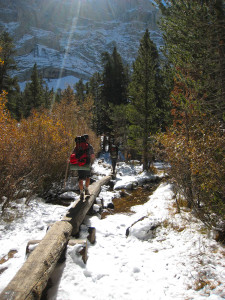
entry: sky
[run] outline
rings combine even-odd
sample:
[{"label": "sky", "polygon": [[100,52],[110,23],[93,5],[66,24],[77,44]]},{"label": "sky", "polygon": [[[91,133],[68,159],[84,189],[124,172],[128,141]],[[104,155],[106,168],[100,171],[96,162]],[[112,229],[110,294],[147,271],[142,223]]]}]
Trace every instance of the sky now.
[{"label": "sky", "polygon": [[[113,191],[107,186],[103,187],[95,205],[96,215],[86,217],[81,228],[81,238],[86,238],[88,227],[96,227],[96,241],[94,245],[88,244],[88,259],[85,265],[79,253],[80,245],[68,246],[66,256],[66,261],[62,264],[58,265],[52,275],[53,286],[48,292],[48,300],[68,300],[77,299],[82,300],[93,299],[97,300],[114,299],[129,300],[164,299],[202,299],[219,300],[225,298],[225,271],[224,248],[214,239],[211,231],[207,231],[204,226],[189,210],[182,208],[180,215],[176,211],[175,201],[171,185],[164,179],[145,204],[132,206],[132,213],[109,214],[105,219],[100,217],[99,211],[101,200],[105,206],[113,202],[113,198],[117,197],[122,189],[131,194],[130,182],[141,185],[154,178],[151,174],[141,172],[142,166],[132,166],[121,162],[117,167],[117,172]],[[9,223],[1,219],[0,223],[1,235],[0,259],[4,256],[6,261],[0,265],[0,293],[25,261],[25,249],[28,241],[34,239],[40,239],[44,237],[47,225],[61,219],[66,213],[68,207],[57,205],[47,204],[41,199],[35,198],[25,210],[25,198],[21,198],[17,204],[20,217],[15,221]],[[99,158],[94,164],[95,178],[99,179],[111,172],[110,161],[107,157],[103,163]],[[68,180],[67,185],[67,191],[60,197],[78,199],[78,193],[70,191],[73,180]],[[158,176],[163,177],[162,164],[158,163],[154,165],[158,170]],[[18,251],[13,258],[7,260],[7,255],[10,250]],[[126,234],[129,227],[129,235]]]}]

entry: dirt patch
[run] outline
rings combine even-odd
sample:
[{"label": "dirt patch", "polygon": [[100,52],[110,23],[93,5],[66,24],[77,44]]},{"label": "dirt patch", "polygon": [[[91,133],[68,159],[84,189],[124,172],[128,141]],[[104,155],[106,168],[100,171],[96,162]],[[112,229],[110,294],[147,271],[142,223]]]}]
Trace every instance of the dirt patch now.
[{"label": "dirt patch", "polygon": [[[4,264],[6,262],[10,259],[14,257],[14,256],[17,252],[17,250],[10,250],[9,253],[0,259],[0,265]],[[0,276],[6,269],[7,271],[7,267],[2,267],[4,268],[0,268]]]},{"label": "dirt patch", "polygon": [[113,199],[114,209],[106,211],[102,213],[102,218],[106,217],[108,215],[119,213],[125,213],[129,215],[133,214],[132,210],[131,212],[131,207],[138,205],[142,205],[148,201],[150,197],[160,184],[159,182],[155,183],[151,183],[146,185],[142,187],[139,187],[133,190],[128,192],[122,189],[120,193],[121,197]]}]

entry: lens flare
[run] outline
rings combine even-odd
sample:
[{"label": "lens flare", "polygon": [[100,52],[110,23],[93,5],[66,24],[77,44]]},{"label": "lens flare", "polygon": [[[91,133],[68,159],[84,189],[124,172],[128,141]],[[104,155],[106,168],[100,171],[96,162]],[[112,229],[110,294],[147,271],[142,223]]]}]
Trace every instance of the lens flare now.
[{"label": "lens flare", "polygon": [[72,37],[77,25],[78,18],[80,13],[81,6],[81,2],[85,0],[79,0],[78,3],[77,11],[76,11],[72,21],[71,28],[70,26],[70,31],[67,43],[63,60],[59,76],[59,80],[58,81],[57,86],[59,86],[62,75],[62,73],[64,69],[65,63],[67,59],[71,44]]}]

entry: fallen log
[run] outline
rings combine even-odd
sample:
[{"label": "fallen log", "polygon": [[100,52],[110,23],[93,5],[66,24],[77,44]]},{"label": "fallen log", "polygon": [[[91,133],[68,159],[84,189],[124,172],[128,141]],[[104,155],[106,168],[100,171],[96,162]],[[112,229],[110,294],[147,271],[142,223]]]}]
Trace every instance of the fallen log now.
[{"label": "fallen log", "polygon": [[[42,240],[31,240],[27,243],[26,250],[26,255],[27,257],[31,254],[41,241]],[[88,233],[87,240],[92,244],[94,244],[96,239],[96,229],[93,227],[89,227],[88,229]],[[73,238],[68,241],[69,246],[70,244],[71,246],[74,242],[75,240],[78,243],[82,242],[84,240],[74,239]]]},{"label": "fallen log", "polygon": [[9,300],[7,299],[16,300],[31,299],[33,300],[40,299],[43,291],[47,284],[48,280],[67,245],[71,235],[75,235],[79,232],[79,228],[89,210],[92,206],[101,189],[101,186],[108,183],[112,176],[107,176],[89,186],[90,196],[85,202],[79,200],[75,201],[73,207],[71,207],[66,215],[62,220],[55,223],[49,229],[43,239],[29,256],[27,260],[21,268],[0,295],[0,300]]}]

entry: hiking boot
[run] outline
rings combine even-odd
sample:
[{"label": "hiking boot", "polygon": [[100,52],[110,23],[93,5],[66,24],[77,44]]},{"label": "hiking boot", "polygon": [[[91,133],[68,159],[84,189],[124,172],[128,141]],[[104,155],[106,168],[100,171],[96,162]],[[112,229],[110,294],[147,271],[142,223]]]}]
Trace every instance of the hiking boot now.
[{"label": "hiking boot", "polygon": [[80,191],[80,200],[84,200],[84,192],[82,191]]},{"label": "hiking boot", "polygon": [[89,188],[85,188],[85,195],[90,195],[90,193],[88,189]]}]

